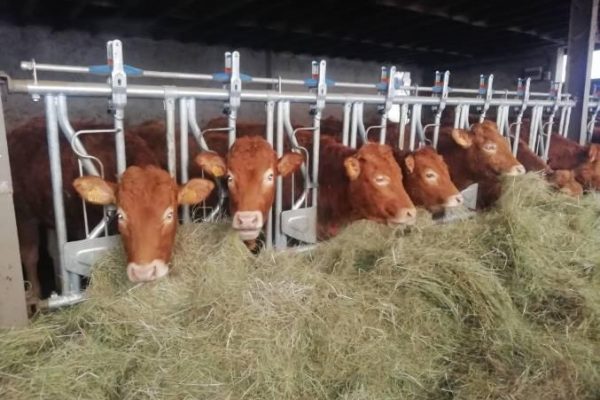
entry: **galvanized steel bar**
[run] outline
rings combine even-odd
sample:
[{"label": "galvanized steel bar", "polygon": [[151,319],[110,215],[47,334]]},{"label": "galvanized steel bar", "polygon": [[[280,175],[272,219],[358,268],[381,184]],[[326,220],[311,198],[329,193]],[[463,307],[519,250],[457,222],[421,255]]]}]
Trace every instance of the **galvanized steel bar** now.
[{"label": "galvanized steel bar", "polygon": [[[63,186],[59,134],[56,105],[56,97],[53,95],[45,95],[45,101],[46,119],[47,137],[51,177],[53,205],[55,220],[55,225],[58,249],[58,256],[61,274],[62,291],[63,295],[76,293],[79,289],[74,279],[71,278],[71,273],[65,269],[64,256],[64,247],[67,241],[67,236],[63,192]],[[80,277],[76,276],[77,280]]]},{"label": "galvanized steel bar", "polygon": [[[274,121],[274,116],[275,104],[272,100],[266,103],[266,139],[273,147],[274,143],[274,133],[273,129]],[[266,224],[266,248],[273,248],[273,229],[274,211],[272,205],[269,209],[268,216]]]},{"label": "galvanized steel bar", "polygon": [[[189,179],[188,173],[189,163],[189,145],[188,141],[189,133],[188,129],[189,125],[187,112],[188,112],[187,98],[181,98],[179,99],[180,147],[180,184],[185,184]],[[189,205],[182,205],[182,217],[184,223],[189,223],[191,220]]]},{"label": "galvanized steel bar", "polygon": [[171,95],[167,93],[169,89],[165,88],[165,100],[164,100],[166,115],[166,128],[167,160],[169,174],[176,180],[176,151],[175,128],[175,98]]},{"label": "galvanized steel bar", "polygon": [[[349,144],[349,134],[350,124],[352,105],[351,103],[344,103],[343,108],[343,122],[342,143],[346,146],[350,145]],[[334,133],[336,132],[331,132]]]}]

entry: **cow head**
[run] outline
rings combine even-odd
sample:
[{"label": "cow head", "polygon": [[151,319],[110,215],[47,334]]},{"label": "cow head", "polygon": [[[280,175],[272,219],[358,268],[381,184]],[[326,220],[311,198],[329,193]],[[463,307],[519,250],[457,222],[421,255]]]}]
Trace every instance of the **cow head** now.
[{"label": "cow head", "polygon": [[416,205],[425,207],[429,211],[434,213],[439,212],[446,208],[450,208],[458,206],[464,202],[462,196],[451,179],[448,167],[441,156],[432,147],[426,146],[404,157],[398,157],[397,159],[402,167],[404,178],[404,185],[410,197]]},{"label": "cow head", "polygon": [[127,256],[127,275],[132,282],[152,281],[168,274],[170,261],[177,225],[177,208],[179,204],[197,204],[206,198],[214,188],[214,182],[202,179],[192,179],[183,186],[178,186],[174,180],[165,170],[152,166],[142,168],[133,165],[124,172],[119,183],[112,183],[95,176],[78,177],[73,183],[76,190],[84,200],[93,204],[104,205],[115,204],[117,208],[118,228],[123,241]]},{"label": "cow head", "polygon": [[574,197],[580,197],[583,193],[583,188],[581,184],[577,182],[574,171],[570,170],[555,170],[547,173],[546,176],[548,181],[552,187],[561,192]]},{"label": "cow head", "polygon": [[581,164],[575,169],[576,178],[578,182],[582,184],[584,188],[594,190],[600,190],[600,145],[596,144],[590,144],[587,148]]},{"label": "cow head", "polygon": [[495,123],[487,120],[482,123],[473,124],[470,130],[454,129],[451,134],[452,138],[456,144],[465,150],[464,162],[468,164],[469,169],[479,178],[486,178],[492,176],[506,175],[511,176],[521,175],[526,172],[524,167],[513,155],[507,141],[501,136]]},{"label": "cow head", "polygon": [[225,159],[215,153],[209,152],[203,152],[196,157],[195,162],[206,172],[218,177],[227,175],[230,203],[230,211],[233,216],[233,228],[238,232],[241,239],[249,244],[257,238],[267,219],[267,214],[273,203],[275,190],[275,177],[280,176],[285,177],[296,171],[304,160],[303,155],[295,152],[287,152],[279,160],[271,145],[264,138],[257,136],[238,137],[230,149]]},{"label": "cow head", "polygon": [[416,210],[413,203],[404,189],[401,170],[394,157],[392,150],[389,146],[372,143],[366,143],[352,156],[345,158],[344,163],[345,172],[349,180],[348,195],[348,201],[352,206],[356,219],[367,219],[395,225],[401,224],[412,225],[416,219]]}]

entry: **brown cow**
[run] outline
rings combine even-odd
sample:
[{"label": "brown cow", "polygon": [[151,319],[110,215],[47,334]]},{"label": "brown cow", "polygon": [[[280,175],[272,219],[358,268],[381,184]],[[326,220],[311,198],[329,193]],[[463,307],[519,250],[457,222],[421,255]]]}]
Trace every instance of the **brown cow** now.
[{"label": "brown cow", "polygon": [[[34,301],[41,296],[41,287],[39,282],[37,265],[40,258],[40,229],[54,229],[54,215],[45,122],[45,118],[35,118],[12,130],[7,137],[9,150],[20,251],[26,279],[31,284],[30,300]],[[84,239],[85,235],[82,220],[82,203],[71,184],[72,180],[79,176],[78,163],[69,143],[60,135],[60,150],[63,175],[63,189],[68,240]],[[82,135],[82,140],[89,153],[99,158],[103,164],[105,176],[115,176],[114,137],[110,134]],[[127,163],[139,165],[155,164],[156,160],[144,141],[136,135],[127,133],[125,137]],[[75,130],[106,128],[106,125],[92,121],[79,121],[72,124]],[[102,207],[88,207],[91,225],[97,223],[102,217]]]},{"label": "brown cow", "polygon": [[600,145],[596,144],[590,144],[586,146],[582,146],[575,142],[559,135],[553,134],[551,138],[550,147],[548,155],[548,165],[554,169],[562,169],[573,170],[576,180],[587,190],[596,190],[600,189]]},{"label": "brown cow", "polygon": [[458,206],[463,203],[463,198],[454,184],[451,180],[448,168],[443,159],[431,146],[425,146],[413,152],[395,150],[394,153],[396,160],[402,169],[404,180],[404,186],[412,201],[418,206],[422,206],[433,213],[437,213],[445,209]]},{"label": "brown cow", "polygon": [[320,236],[325,237],[335,234],[340,226],[359,219],[366,219],[393,225],[413,225],[416,219],[416,210],[403,185],[402,171],[394,158],[393,151],[389,146],[369,142],[356,150],[343,145],[331,137],[324,136],[321,140],[320,151],[320,162],[318,210],[318,216]]},{"label": "brown cow", "polygon": [[515,176],[525,174],[525,168],[512,154],[508,143],[499,133],[496,124],[490,121],[473,124],[470,130],[446,128],[441,129],[438,146],[438,151],[444,158],[449,167],[452,180],[461,191],[473,183],[496,179],[501,175]]},{"label": "brown cow", "polygon": [[280,176],[285,177],[292,173],[299,168],[304,159],[303,154],[288,152],[278,159],[272,147],[264,138],[257,136],[238,137],[225,157],[213,152],[202,152],[195,158],[195,162],[206,172],[216,177],[227,176],[230,202],[230,211],[233,216],[233,228],[238,232],[240,237],[250,248],[254,248],[255,242],[267,219],[267,214],[273,203],[275,191],[275,177]]},{"label": "brown cow", "polygon": [[191,205],[199,203],[210,194],[214,187],[214,183],[204,179],[192,179],[180,188],[173,178],[163,169],[151,165],[144,167],[132,166],[126,169],[118,184],[93,176],[80,177],[74,180],[73,185],[82,198],[95,205],[117,205],[118,228],[127,254],[127,274],[131,282],[143,282],[155,280],[168,274],[169,266],[177,225],[177,206],[181,204]]}]

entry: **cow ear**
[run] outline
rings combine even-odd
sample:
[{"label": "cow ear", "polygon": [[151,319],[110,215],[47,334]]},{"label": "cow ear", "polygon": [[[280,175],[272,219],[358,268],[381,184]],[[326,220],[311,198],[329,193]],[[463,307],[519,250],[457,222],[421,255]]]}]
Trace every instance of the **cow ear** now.
[{"label": "cow ear", "polygon": [[221,177],[225,175],[227,171],[226,162],[221,156],[216,153],[205,151],[207,152],[202,152],[196,156],[195,160],[196,164],[206,172],[210,174],[215,177]]},{"label": "cow ear", "polygon": [[360,174],[361,167],[360,166],[360,162],[354,157],[347,157],[344,161],[344,165],[346,172],[346,174],[350,180],[354,180],[357,179]]},{"label": "cow ear", "polygon": [[593,144],[589,146],[588,151],[588,158],[589,162],[594,162],[600,159],[600,146],[594,145]]},{"label": "cow ear", "polygon": [[106,205],[115,204],[116,202],[117,185],[114,183],[105,181],[105,180],[97,176],[83,176],[76,178],[73,182],[73,186],[80,196],[86,201],[93,204],[102,205]]},{"label": "cow ear", "polygon": [[472,144],[472,139],[470,134],[469,131],[468,131],[461,129],[453,129],[451,135],[454,141],[460,146],[464,148],[469,148]]},{"label": "cow ear", "polygon": [[410,173],[413,173],[415,165],[415,161],[413,155],[409,155],[404,159],[404,163],[406,167]]},{"label": "cow ear", "polygon": [[301,165],[304,161],[304,156],[300,153],[291,152],[287,152],[278,160],[277,167],[278,174],[283,177],[287,176],[292,173],[296,171]]},{"label": "cow ear", "polygon": [[187,205],[191,205],[198,204],[209,196],[215,186],[213,182],[205,179],[196,178],[190,180],[179,188],[177,202],[178,200],[178,204]]}]

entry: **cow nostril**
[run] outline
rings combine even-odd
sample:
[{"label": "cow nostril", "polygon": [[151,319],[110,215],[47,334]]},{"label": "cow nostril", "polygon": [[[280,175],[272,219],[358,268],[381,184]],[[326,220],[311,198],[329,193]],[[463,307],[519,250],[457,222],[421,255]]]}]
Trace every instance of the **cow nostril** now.
[{"label": "cow nostril", "polygon": [[456,198],[456,200],[458,204],[462,204],[464,200],[462,196],[460,195],[459,194]]},{"label": "cow nostril", "polygon": [[407,209],[406,214],[409,217],[413,217],[414,215],[414,214],[413,210],[408,210]]}]

